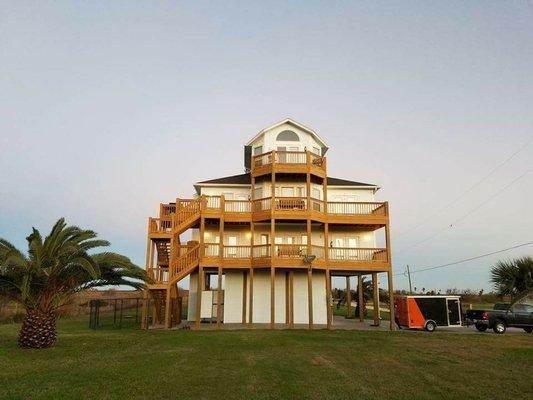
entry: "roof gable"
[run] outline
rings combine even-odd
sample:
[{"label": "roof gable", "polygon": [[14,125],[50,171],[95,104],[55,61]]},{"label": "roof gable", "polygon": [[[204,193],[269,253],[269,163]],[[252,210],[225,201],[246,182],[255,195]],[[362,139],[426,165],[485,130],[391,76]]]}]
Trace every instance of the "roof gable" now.
[{"label": "roof gable", "polygon": [[289,118],[285,118],[285,119],[274,124],[268,127],[263,129],[250,140],[246,144],[246,146],[250,146],[259,138],[267,132],[272,130],[282,125],[287,124],[292,125],[297,128],[308,133],[323,147],[327,149],[329,147],[325,141],[313,130],[304,125],[297,122]]}]

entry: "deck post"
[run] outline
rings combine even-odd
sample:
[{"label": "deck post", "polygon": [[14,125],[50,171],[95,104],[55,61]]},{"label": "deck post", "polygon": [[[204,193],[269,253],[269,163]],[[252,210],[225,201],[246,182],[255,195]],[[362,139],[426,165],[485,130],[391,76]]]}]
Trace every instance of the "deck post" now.
[{"label": "deck post", "polygon": [[395,320],[394,301],[393,281],[392,272],[390,269],[388,272],[387,270],[388,284],[389,295],[390,309],[390,325],[389,329],[392,331],[396,330]]},{"label": "deck post", "polygon": [[[270,278],[271,283],[270,288],[270,328],[274,330],[275,318],[275,268],[273,260],[274,260],[275,246],[275,219],[271,217],[271,255]],[[271,209],[274,205],[275,175],[273,171],[272,178]]]},{"label": "deck post", "polygon": [[327,329],[331,329],[332,320],[331,299],[331,277],[329,268],[328,267],[325,271],[326,279],[326,294],[327,316]]},{"label": "deck post", "polygon": [[309,265],[307,277],[308,289],[308,319],[309,329],[313,329],[313,303],[312,282],[312,269]]},{"label": "deck post", "polygon": [[242,309],[242,313],[241,320],[242,324],[246,324],[247,316],[246,317],[247,309],[247,271],[243,269],[243,284]]},{"label": "deck post", "polygon": [[350,275],[346,276],[346,305],[347,309],[346,310],[346,318],[350,318],[351,316],[351,294],[350,279]]},{"label": "deck post", "polygon": [[203,282],[204,280],[204,276],[203,267],[200,265],[198,268],[197,289],[196,302],[196,306],[195,325],[196,329],[200,329],[201,315],[201,307],[202,293],[204,286]]},{"label": "deck post", "polygon": [[374,321],[374,325],[376,326],[380,326],[379,305],[379,291],[378,278],[377,273],[372,273],[372,277],[373,297],[373,303]]},{"label": "deck post", "polygon": [[149,294],[149,289],[145,289],[143,292],[143,300],[141,314],[141,329],[145,330],[148,329],[148,307],[149,297],[148,292]]},{"label": "deck post", "polygon": [[217,294],[217,328],[220,328],[222,316],[222,308],[221,304],[222,298],[222,266],[218,266],[218,273]]},{"label": "deck post", "polygon": [[364,322],[364,311],[363,306],[364,298],[363,279],[362,275],[358,275],[358,300],[359,318],[360,322]]},{"label": "deck post", "polygon": [[166,290],[165,309],[165,329],[170,329],[171,327],[171,314],[172,308],[171,301],[172,289],[170,285],[169,285]]},{"label": "deck post", "polygon": [[249,314],[248,323],[250,327],[252,326],[253,322],[253,282],[254,272],[253,265],[250,269],[249,274]]},{"label": "deck post", "polygon": [[292,268],[289,272],[289,308],[290,306],[289,315],[289,328],[293,328],[294,326],[294,281],[293,272]]}]

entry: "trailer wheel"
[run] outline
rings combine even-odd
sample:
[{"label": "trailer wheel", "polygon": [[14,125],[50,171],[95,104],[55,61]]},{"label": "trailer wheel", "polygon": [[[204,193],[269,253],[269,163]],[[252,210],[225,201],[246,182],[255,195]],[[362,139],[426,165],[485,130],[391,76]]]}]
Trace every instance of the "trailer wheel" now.
[{"label": "trailer wheel", "polygon": [[477,323],[476,325],[475,323],[475,328],[480,332],[485,332],[488,328],[489,327],[485,324],[483,324]]},{"label": "trailer wheel", "polygon": [[504,322],[502,321],[496,321],[493,327],[493,329],[494,333],[499,334],[504,334],[506,331],[506,326]]},{"label": "trailer wheel", "polygon": [[429,332],[434,332],[437,326],[435,322],[431,320],[430,320],[426,322],[425,326],[425,330]]},{"label": "trailer wheel", "polygon": [[523,328],[526,333],[532,333],[533,331],[533,327],[527,327]]}]

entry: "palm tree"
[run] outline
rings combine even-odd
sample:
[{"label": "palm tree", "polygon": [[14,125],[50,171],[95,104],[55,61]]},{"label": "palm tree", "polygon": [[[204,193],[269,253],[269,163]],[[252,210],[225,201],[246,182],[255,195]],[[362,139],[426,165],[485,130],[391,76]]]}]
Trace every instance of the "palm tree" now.
[{"label": "palm tree", "polygon": [[533,257],[526,256],[521,258],[505,261],[501,261],[491,268],[491,281],[500,296],[510,296],[512,304],[525,297],[533,293]]},{"label": "palm tree", "polygon": [[28,246],[28,255],[24,254],[6,240],[0,238],[0,295],[21,304],[26,309],[26,315],[21,328],[18,341],[21,347],[44,348],[53,346],[56,341],[56,324],[59,308],[67,302],[72,295],[85,289],[110,285],[127,285],[137,289],[143,288],[146,277],[145,271],[133,264],[127,257],[111,252],[89,254],[89,251],[98,247],[109,246],[109,242],[96,239],[96,233],[73,226],[67,226],[64,219],[59,219],[47,237],[43,240],[39,231],[35,227],[27,238]]}]

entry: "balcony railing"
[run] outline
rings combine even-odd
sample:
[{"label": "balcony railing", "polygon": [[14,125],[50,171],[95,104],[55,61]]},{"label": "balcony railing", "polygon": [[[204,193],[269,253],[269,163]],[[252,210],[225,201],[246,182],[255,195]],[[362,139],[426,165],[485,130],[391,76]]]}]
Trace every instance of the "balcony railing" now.
[{"label": "balcony railing", "polygon": [[382,261],[386,262],[388,257],[386,249],[380,248],[329,248],[328,251],[329,255],[329,259],[335,261]]},{"label": "balcony railing", "polygon": [[161,204],[160,218],[149,218],[149,233],[167,233],[177,226],[204,210],[211,213],[218,213],[223,212],[235,214],[244,214],[275,211],[284,212],[316,212],[335,217],[344,216],[365,216],[388,217],[388,204],[384,202],[325,202],[321,199],[302,197],[268,197],[252,200],[225,200],[223,196],[204,196],[195,199],[177,200],[177,204]]},{"label": "balcony railing", "polygon": [[[260,258],[270,257],[271,244],[253,245],[221,245],[218,243],[205,243],[205,257],[219,257],[221,253],[224,259],[237,259]],[[354,262],[361,261],[370,262],[374,261],[379,262],[388,262],[387,250],[384,248],[337,248],[328,247],[327,251],[330,261],[350,261]],[[315,255],[317,260],[325,260],[326,247],[317,245],[297,244],[274,244],[275,258],[290,259],[303,259],[307,254]],[[222,246],[222,254],[220,251]]]},{"label": "balcony railing", "polygon": [[386,207],[386,203],[378,202],[328,202],[327,207],[327,211],[329,214],[344,215],[381,215],[385,216],[387,213]]},{"label": "balcony railing", "polygon": [[249,213],[251,210],[251,201],[247,200],[225,200],[224,205],[224,212],[243,213]]},{"label": "balcony railing", "polygon": [[272,151],[258,155],[252,157],[252,167],[255,169],[266,165],[279,164],[308,165],[318,167],[324,170],[326,162],[324,157],[318,155],[308,151]]},{"label": "balcony railing", "polygon": [[169,218],[150,218],[149,221],[150,233],[161,233],[170,232],[172,228],[172,220]]}]

